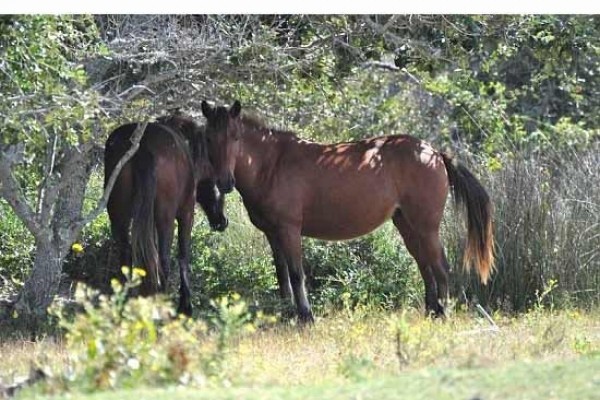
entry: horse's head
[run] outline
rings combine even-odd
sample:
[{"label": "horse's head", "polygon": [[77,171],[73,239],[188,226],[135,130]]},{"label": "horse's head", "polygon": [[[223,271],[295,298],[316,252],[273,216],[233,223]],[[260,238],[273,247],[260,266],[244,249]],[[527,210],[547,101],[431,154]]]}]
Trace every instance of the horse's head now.
[{"label": "horse's head", "polygon": [[198,183],[196,193],[196,201],[200,204],[208,219],[210,227],[214,230],[219,231],[224,231],[228,225],[228,220],[224,213],[224,203],[225,197],[218,189],[213,180],[208,179],[206,180],[202,180]]},{"label": "horse's head", "polygon": [[207,119],[206,132],[208,155],[215,172],[217,186],[224,193],[228,193],[232,191],[235,185],[234,171],[236,164],[236,160],[240,151],[240,141],[241,131],[240,116],[241,106],[239,101],[235,101],[233,105],[229,109],[223,106],[213,107],[203,100],[202,105],[202,112]]},{"label": "horse's head", "polygon": [[196,189],[196,200],[200,205],[205,213],[213,230],[222,231],[228,226],[228,220],[224,213],[224,196],[216,186],[216,181],[215,170],[208,158],[205,132],[204,127],[197,124],[193,118],[180,115],[172,115],[167,117],[162,117],[159,122],[172,128],[181,134],[186,140],[191,151],[197,184]]}]

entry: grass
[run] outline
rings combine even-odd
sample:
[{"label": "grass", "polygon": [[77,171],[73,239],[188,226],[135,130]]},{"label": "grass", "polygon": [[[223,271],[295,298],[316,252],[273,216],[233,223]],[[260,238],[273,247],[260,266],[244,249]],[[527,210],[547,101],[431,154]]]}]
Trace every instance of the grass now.
[{"label": "grass", "polygon": [[[592,398],[600,388],[600,320],[598,311],[536,311],[516,317],[494,315],[499,331],[490,330],[487,321],[465,312],[454,315],[445,322],[424,319],[416,309],[395,313],[381,313],[360,309],[351,313],[340,313],[332,317],[318,319],[313,328],[301,330],[293,326],[280,325],[237,336],[230,345],[219,380],[208,380],[201,390],[190,388],[134,388],[90,394],[71,394],[72,398],[106,399],[151,398],[159,399],[198,398],[224,399],[231,398],[267,399],[276,398],[454,398],[571,398],[575,399]],[[0,355],[3,365],[0,375],[5,383],[13,376],[26,373],[33,361],[48,366],[56,375],[65,367],[68,358],[63,342],[48,338],[35,343],[21,342],[6,342],[0,345]],[[39,398],[45,391],[43,386],[23,391],[18,398]]]},{"label": "grass", "polygon": [[319,321],[313,329],[302,331],[291,328],[256,333],[240,340],[228,363],[232,375],[237,379],[233,383],[250,382],[263,385],[291,385],[352,379],[367,379],[381,375],[392,375],[431,367],[442,368],[476,368],[494,366],[515,361],[549,361],[573,358],[583,354],[595,354],[600,352],[600,323],[591,315],[577,312],[547,313],[536,313],[514,318],[496,316],[500,332],[490,331],[486,321],[465,314],[456,316],[445,323],[423,318],[416,310],[405,314],[356,315],[343,315]]},{"label": "grass", "polygon": [[[338,383],[324,382],[293,386],[245,386],[226,388],[193,389],[189,388],[168,388],[156,389],[144,388],[97,393],[84,396],[90,400],[110,400],[114,399],[131,400],[150,398],[157,400],[212,399],[291,399],[438,399],[487,399],[596,399],[600,388],[600,357],[548,363],[526,362],[510,363],[500,367],[477,369],[448,369],[432,368],[365,380]],[[71,399],[79,396],[68,395],[57,398]]]}]

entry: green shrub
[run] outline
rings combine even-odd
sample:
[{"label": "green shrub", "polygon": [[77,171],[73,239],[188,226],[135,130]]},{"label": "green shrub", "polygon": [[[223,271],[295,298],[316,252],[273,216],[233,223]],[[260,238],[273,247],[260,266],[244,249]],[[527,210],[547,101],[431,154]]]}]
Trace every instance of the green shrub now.
[{"label": "green shrub", "polygon": [[131,290],[137,287],[145,273],[142,269],[134,268],[131,275],[128,267],[123,267],[123,275],[132,277],[123,284],[117,279],[112,280],[113,295],[104,295],[83,285],[77,289],[75,315],[72,308],[60,303],[55,304],[50,312],[58,318],[60,326],[65,330],[66,346],[69,358],[66,369],[47,382],[43,390],[51,392],[69,390],[88,391],[145,386],[185,385],[200,386],[211,383],[219,384],[232,379],[231,372],[227,370],[226,358],[239,335],[246,331],[252,331],[259,325],[274,321],[261,314],[257,316],[249,313],[246,303],[236,294],[211,301],[213,309],[206,320],[195,320],[182,316],[177,316],[170,302],[163,297],[146,298],[138,297],[130,298]]},{"label": "green shrub", "polygon": [[242,297],[250,300],[253,308],[259,308],[268,307],[277,297],[278,290],[270,248],[262,232],[251,224],[239,197],[238,193],[227,196],[225,212],[230,222],[229,226],[225,232],[220,233],[211,231],[202,212],[198,210],[196,214],[196,224],[192,236],[192,293],[194,297],[194,303],[206,310],[210,299],[221,297],[232,292],[239,293]]},{"label": "green shrub", "polygon": [[423,289],[416,264],[403,245],[400,235],[391,223],[387,223],[373,233],[364,237],[347,242],[328,242],[308,239],[304,241],[304,266],[309,274],[312,300],[317,309],[324,311],[329,307],[338,308],[353,308],[359,305],[390,309],[402,306],[419,304]]},{"label": "green shrub", "polygon": [[14,213],[8,204],[2,199],[0,199],[0,295],[12,293],[23,284],[33,264],[34,250],[35,249],[33,237]]},{"label": "green shrub", "polygon": [[138,384],[157,385],[172,383],[183,383],[193,380],[203,380],[203,376],[191,376],[189,371],[192,364],[198,361],[193,359],[196,336],[207,333],[206,325],[202,322],[193,322],[176,318],[172,308],[164,299],[136,298],[127,300],[128,292],[139,283],[140,275],[146,271],[134,269],[133,280],[122,285],[116,278],[112,283],[114,295],[99,295],[89,288],[77,290],[76,301],[84,310],[72,318],[64,308],[58,306],[53,313],[59,318],[60,326],[65,329],[70,368],[63,377],[65,386],[75,386],[84,391],[122,387],[131,387]]}]

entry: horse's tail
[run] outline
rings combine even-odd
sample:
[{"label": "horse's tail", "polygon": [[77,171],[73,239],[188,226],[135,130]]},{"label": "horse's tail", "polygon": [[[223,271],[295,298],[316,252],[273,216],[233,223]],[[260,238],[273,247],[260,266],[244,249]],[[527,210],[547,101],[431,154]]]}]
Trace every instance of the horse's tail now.
[{"label": "horse's tail", "polygon": [[474,263],[481,280],[485,284],[494,268],[493,234],[492,217],[492,206],[488,194],[474,175],[464,166],[453,162],[450,156],[442,153],[445,166],[455,201],[457,206],[463,205],[466,212],[468,235],[463,260],[463,266],[468,272]]},{"label": "horse's tail", "polygon": [[132,240],[133,266],[140,267],[146,270],[146,276],[143,280],[140,288],[141,294],[146,295],[152,294],[158,291],[161,281],[159,274],[159,259],[156,240],[156,230],[154,214],[154,207],[157,183],[156,178],[154,156],[141,146],[132,160],[133,178],[133,198],[132,227],[131,231]]}]

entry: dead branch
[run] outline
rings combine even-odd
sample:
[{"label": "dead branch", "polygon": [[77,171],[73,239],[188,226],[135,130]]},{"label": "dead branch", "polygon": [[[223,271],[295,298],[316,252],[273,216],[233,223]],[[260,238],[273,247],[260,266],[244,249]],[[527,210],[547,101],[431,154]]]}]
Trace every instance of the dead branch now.
[{"label": "dead branch", "polygon": [[131,138],[131,146],[128,150],[118,162],[109,179],[106,186],[102,197],[94,209],[86,215],[81,217],[77,222],[77,225],[84,226],[98,217],[102,213],[105,208],[117,178],[119,175],[124,165],[134,156],[138,149],[141,140],[148,124],[148,120],[138,124]]}]

